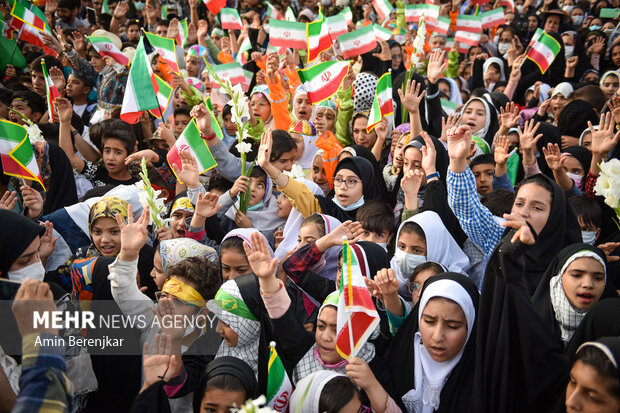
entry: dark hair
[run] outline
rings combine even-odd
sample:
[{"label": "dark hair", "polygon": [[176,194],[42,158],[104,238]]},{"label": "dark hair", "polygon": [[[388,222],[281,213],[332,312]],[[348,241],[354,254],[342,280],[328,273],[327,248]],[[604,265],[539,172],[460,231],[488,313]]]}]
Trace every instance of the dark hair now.
[{"label": "dark hair", "polygon": [[601,89],[598,85],[586,85],[576,90],[569,95],[569,100],[582,100],[587,102],[591,104],[594,109],[600,113],[604,106],[607,101],[604,94]]},{"label": "dark hair", "polygon": [[600,228],[602,224],[602,209],[599,203],[595,200],[583,195],[579,196],[572,196],[568,198],[568,202],[575,215],[582,220],[585,225],[592,225],[598,228]]},{"label": "dark hair", "polygon": [[184,105],[183,105],[175,109],[173,115],[174,113],[174,116],[180,115],[184,115],[191,118],[190,113],[190,109],[188,106]]},{"label": "dark hair", "polygon": [[357,388],[349,378],[345,376],[337,376],[327,382],[320,394],[319,403],[319,412],[324,413],[337,413],[352,400],[355,395],[359,395]]},{"label": "dark hair", "polygon": [[432,261],[428,261],[418,265],[410,276],[409,279],[409,283],[413,283],[419,274],[424,271],[429,270],[434,271],[433,275],[436,275],[445,272],[445,269],[439,264]]},{"label": "dark hair", "polygon": [[388,232],[388,235],[393,233],[395,229],[395,225],[394,212],[390,205],[381,200],[368,200],[359,209],[356,216],[357,220],[361,225],[364,230],[376,233]]},{"label": "dark hair", "polygon": [[44,60],[48,71],[53,67],[58,67],[61,71],[65,68],[60,61],[54,57],[50,55],[42,55],[33,60],[29,65],[29,69],[31,73],[42,73],[41,61]]},{"label": "dark hair", "polygon": [[551,198],[552,202],[554,198],[554,189],[553,185],[550,180],[541,174],[537,174],[524,179],[516,188],[516,195],[519,191],[524,185],[533,183],[538,185],[545,189],[550,193]]},{"label": "dark hair", "polygon": [[305,218],[300,227],[302,227],[311,224],[315,224],[317,225],[319,229],[319,233],[323,236],[325,235],[325,223],[323,218],[320,214],[316,213],[315,213]]},{"label": "dark hair", "polygon": [[270,160],[272,162],[277,160],[285,153],[297,148],[297,146],[295,142],[289,133],[283,130],[279,129],[272,130],[272,136],[273,142],[271,155]]},{"label": "dark hair", "polygon": [[0,102],[10,107],[12,102],[14,92],[11,90],[4,87],[0,87]]},{"label": "dark hair", "polygon": [[42,97],[36,93],[31,91],[18,91],[13,94],[13,101],[20,100],[24,102],[30,108],[33,113],[37,112],[41,114],[45,113],[46,109],[46,103]]},{"label": "dark hair", "polygon": [[208,184],[207,190],[209,191],[216,190],[220,191],[224,193],[233,187],[233,183],[219,175],[214,175],[210,180]]},{"label": "dark hair", "polygon": [[195,285],[195,289],[200,293],[205,300],[209,300],[214,298],[217,291],[222,283],[222,278],[220,269],[218,265],[206,258],[194,257],[189,257],[172,266],[167,270],[166,279],[175,276],[181,277]]},{"label": "dark hair", "polygon": [[413,233],[417,235],[426,242],[426,237],[424,231],[420,225],[415,222],[412,221],[408,221],[403,224],[399,234],[408,233]]},{"label": "dark hair", "polygon": [[232,106],[228,104],[225,104],[222,110],[222,117],[224,117],[232,114]]},{"label": "dark hair", "polygon": [[220,257],[223,252],[230,249],[234,250],[246,256],[245,251],[243,247],[243,239],[237,236],[232,236],[223,240],[220,246]]},{"label": "dark hair", "polygon": [[162,20],[158,20],[155,26],[164,26],[169,27],[170,23],[171,22],[167,19],[160,19]]},{"label": "dark hair", "polygon": [[267,175],[266,173],[263,169],[258,166],[255,165],[252,169],[251,174],[250,172],[250,177],[259,178],[264,177],[266,181],[266,177]]},{"label": "dark hair", "polygon": [[124,143],[128,155],[134,152],[136,141],[136,137],[132,125],[119,119],[109,119],[107,123],[103,127],[101,138],[100,149],[103,153],[103,148],[106,139],[117,139]]},{"label": "dark hair", "polygon": [[85,201],[91,198],[97,197],[101,197],[103,196],[116,187],[116,185],[111,184],[107,184],[103,186],[97,186],[87,191],[82,198],[82,201]]},{"label": "dark hair", "polygon": [[58,3],[58,8],[63,8],[73,10],[78,7],[77,6],[76,2],[72,0],[59,0]]},{"label": "dark hair", "polygon": [[129,20],[126,24],[126,28],[129,28],[130,26],[137,25],[140,29],[142,26],[139,20],[135,19],[131,19],[133,20]]},{"label": "dark hair", "polygon": [[510,191],[505,189],[496,189],[481,198],[481,202],[493,215],[501,217],[506,214],[511,212],[515,197],[515,192]]},{"label": "dark hair", "polygon": [[620,399],[620,382],[618,379],[618,374],[616,368],[602,350],[591,345],[589,345],[579,349],[576,354],[575,363],[579,361],[592,367],[597,371],[597,373],[605,378],[608,384],[607,391],[616,398]]},{"label": "dark hair", "polygon": [[474,170],[473,169],[474,167],[478,165],[485,164],[495,165],[494,155],[490,154],[482,154],[473,158],[471,162],[470,163],[470,169]]}]

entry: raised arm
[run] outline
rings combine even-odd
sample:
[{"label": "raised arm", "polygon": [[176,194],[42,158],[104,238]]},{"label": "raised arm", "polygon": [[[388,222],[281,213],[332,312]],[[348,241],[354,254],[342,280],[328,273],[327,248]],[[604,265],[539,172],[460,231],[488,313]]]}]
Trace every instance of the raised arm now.
[{"label": "raised arm", "polygon": [[59,97],[55,99],[55,106],[60,120],[59,133],[59,145],[68,157],[71,164],[72,168],[78,172],[82,172],[84,170],[85,162],[75,153],[71,137],[71,120],[73,113],[72,105],[67,99]]}]

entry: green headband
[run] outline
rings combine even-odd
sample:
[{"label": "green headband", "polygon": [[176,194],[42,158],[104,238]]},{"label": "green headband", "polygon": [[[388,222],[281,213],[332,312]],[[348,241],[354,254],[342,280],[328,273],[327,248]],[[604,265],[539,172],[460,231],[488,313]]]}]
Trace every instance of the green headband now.
[{"label": "green headband", "polygon": [[218,307],[226,311],[243,318],[255,321],[259,321],[258,320],[249,309],[243,300],[235,297],[231,295],[222,289],[219,289],[215,296],[214,301]]}]

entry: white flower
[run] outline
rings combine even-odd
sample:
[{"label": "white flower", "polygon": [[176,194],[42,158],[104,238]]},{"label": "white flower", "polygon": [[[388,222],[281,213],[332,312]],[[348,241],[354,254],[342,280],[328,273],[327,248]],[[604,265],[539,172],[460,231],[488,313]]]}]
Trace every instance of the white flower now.
[{"label": "white flower", "polygon": [[24,125],[25,128],[28,134],[31,144],[32,144],[45,141],[44,140],[41,130],[39,128],[36,124],[33,124],[29,125]]},{"label": "white flower", "polygon": [[305,174],[302,167],[298,164],[297,163],[292,166],[292,167],[291,171],[283,171],[283,173],[293,179],[305,178]]},{"label": "white flower", "polygon": [[236,147],[237,149],[240,154],[243,153],[247,153],[251,151],[252,147],[252,145],[246,142],[241,142],[236,145]]},{"label": "white flower", "polygon": [[260,407],[266,404],[266,398],[263,394],[254,400],[248,400],[244,406],[239,410],[239,413],[269,413],[276,412],[268,406]]},{"label": "white flower", "polygon": [[618,208],[618,204],[620,200],[616,195],[612,193],[608,193],[605,197],[605,203],[613,209],[617,209]]},{"label": "white flower", "polygon": [[620,180],[620,160],[614,158],[608,161],[604,162],[600,164],[601,175],[607,175],[608,178],[614,181]]},{"label": "white flower", "polygon": [[[601,174],[597,180],[595,186],[594,185],[594,190],[596,194],[602,196],[606,196],[609,192],[611,188],[611,182],[606,174],[601,173]],[[603,166],[602,164],[601,167]]]}]

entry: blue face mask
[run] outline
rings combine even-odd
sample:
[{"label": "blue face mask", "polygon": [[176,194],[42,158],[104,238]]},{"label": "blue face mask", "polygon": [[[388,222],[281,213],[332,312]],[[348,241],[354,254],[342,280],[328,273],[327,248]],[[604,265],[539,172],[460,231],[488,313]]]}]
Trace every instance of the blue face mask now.
[{"label": "blue face mask", "polygon": [[601,26],[599,25],[591,25],[590,27],[589,25],[589,29],[592,31],[593,30],[597,30],[601,28]]},{"label": "blue face mask", "polygon": [[337,199],[336,197],[332,198],[332,201],[341,209],[345,211],[351,211],[356,209],[360,207],[364,204],[364,197],[362,196],[358,201],[350,205],[346,206],[342,206]]},{"label": "blue face mask", "polygon": [[405,251],[396,248],[394,257],[397,264],[403,276],[407,278],[411,275],[417,266],[427,261],[426,257],[424,256],[406,253]]},{"label": "blue face mask", "polygon": [[145,6],[145,2],[137,1],[135,1],[134,4],[134,6],[137,11],[141,11]]},{"label": "blue face mask", "polygon": [[594,245],[596,238],[596,231],[581,231],[583,243],[591,245]]},{"label": "blue face mask", "polygon": [[252,206],[248,206],[247,212],[248,211],[254,211],[260,208],[265,204],[263,203],[265,202],[261,201],[260,202]]}]

